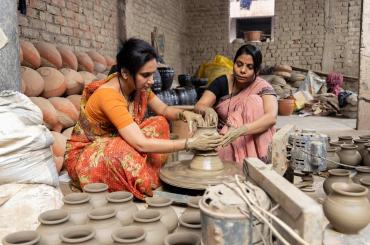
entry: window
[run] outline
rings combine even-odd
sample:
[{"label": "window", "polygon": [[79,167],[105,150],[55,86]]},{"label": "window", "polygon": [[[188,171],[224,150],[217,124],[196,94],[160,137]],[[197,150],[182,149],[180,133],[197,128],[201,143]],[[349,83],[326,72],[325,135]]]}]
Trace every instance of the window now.
[{"label": "window", "polygon": [[229,37],[231,42],[237,38],[245,39],[248,36],[243,34],[250,31],[259,31],[256,41],[269,41],[273,39],[273,27],[275,0],[230,0],[230,20]]}]

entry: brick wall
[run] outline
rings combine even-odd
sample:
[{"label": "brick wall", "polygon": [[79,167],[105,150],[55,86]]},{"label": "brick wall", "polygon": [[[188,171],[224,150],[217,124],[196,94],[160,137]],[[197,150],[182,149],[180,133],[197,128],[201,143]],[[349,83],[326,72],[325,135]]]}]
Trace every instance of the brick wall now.
[{"label": "brick wall", "polygon": [[119,32],[117,23],[119,18],[117,9],[119,0],[27,0],[27,16],[18,13],[19,28],[20,38],[35,41],[43,41],[71,47],[75,51],[97,50],[104,54],[115,56],[117,51],[118,39],[118,35],[125,35]]},{"label": "brick wall", "polygon": [[[259,44],[263,53],[264,61],[268,66],[277,63],[284,63],[321,71],[325,44],[329,52],[329,60],[332,64],[332,70],[344,73],[351,76],[358,76],[359,45],[360,29],[361,0],[350,1],[346,0],[332,1],[330,16],[325,10],[327,6],[324,0],[275,0],[274,38],[272,42]],[[212,59],[215,54],[219,53],[232,58],[240,44],[230,44],[228,39],[229,19],[229,0],[189,0],[186,9],[188,21],[188,30],[192,44],[189,48],[190,63],[185,68],[190,72],[195,72],[198,66],[205,61]],[[332,34],[329,44],[325,43],[325,32],[332,26]],[[348,84],[352,89],[357,90],[355,84]],[[332,20],[332,25],[327,22],[329,16]]]}]

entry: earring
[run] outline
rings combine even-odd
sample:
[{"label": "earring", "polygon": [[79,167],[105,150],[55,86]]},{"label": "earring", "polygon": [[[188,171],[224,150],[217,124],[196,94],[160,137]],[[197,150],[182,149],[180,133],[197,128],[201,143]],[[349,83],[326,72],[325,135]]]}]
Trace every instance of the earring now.
[{"label": "earring", "polygon": [[123,73],[123,78],[125,79],[129,78],[128,77],[127,73]]}]

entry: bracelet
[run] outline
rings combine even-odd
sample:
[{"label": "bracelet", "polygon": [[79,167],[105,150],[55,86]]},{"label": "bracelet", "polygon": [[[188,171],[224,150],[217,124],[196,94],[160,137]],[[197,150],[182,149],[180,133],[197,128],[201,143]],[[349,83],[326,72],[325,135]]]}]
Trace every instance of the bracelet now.
[{"label": "bracelet", "polygon": [[178,113],[178,119],[183,121],[187,120],[186,119],[184,115],[184,110]]}]

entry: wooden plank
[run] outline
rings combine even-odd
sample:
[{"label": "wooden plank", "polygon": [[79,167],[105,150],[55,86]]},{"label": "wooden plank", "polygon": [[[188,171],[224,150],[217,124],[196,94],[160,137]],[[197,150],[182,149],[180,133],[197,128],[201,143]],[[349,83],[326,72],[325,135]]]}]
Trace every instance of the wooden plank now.
[{"label": "wooden plank", "polygon": [[246,158],[244,165],[246,165],[247,175],[260,187],[266,191],[273,200],[279,204],[281,209],[280,212],[282,219],[290,226],[299,233],[304,240],[313,245],[322,244],[323,238],[323,225],[324,215],[321,206],[281,176],[268,165],[267,165],[257,158]]},{"label": "wooden plank", "polygon": [[[310,70],[316,74],[320,76],[325,76],[325,77],[329,74],[322,71],[317,71],[313,70],[300,67],[294,66],[292,66],[292,69],[296,71],[307,72]],[[343,77],[346,82],[358,82],[359,80],[359,78],[358,77],[348,76],[344,75]]]}]

